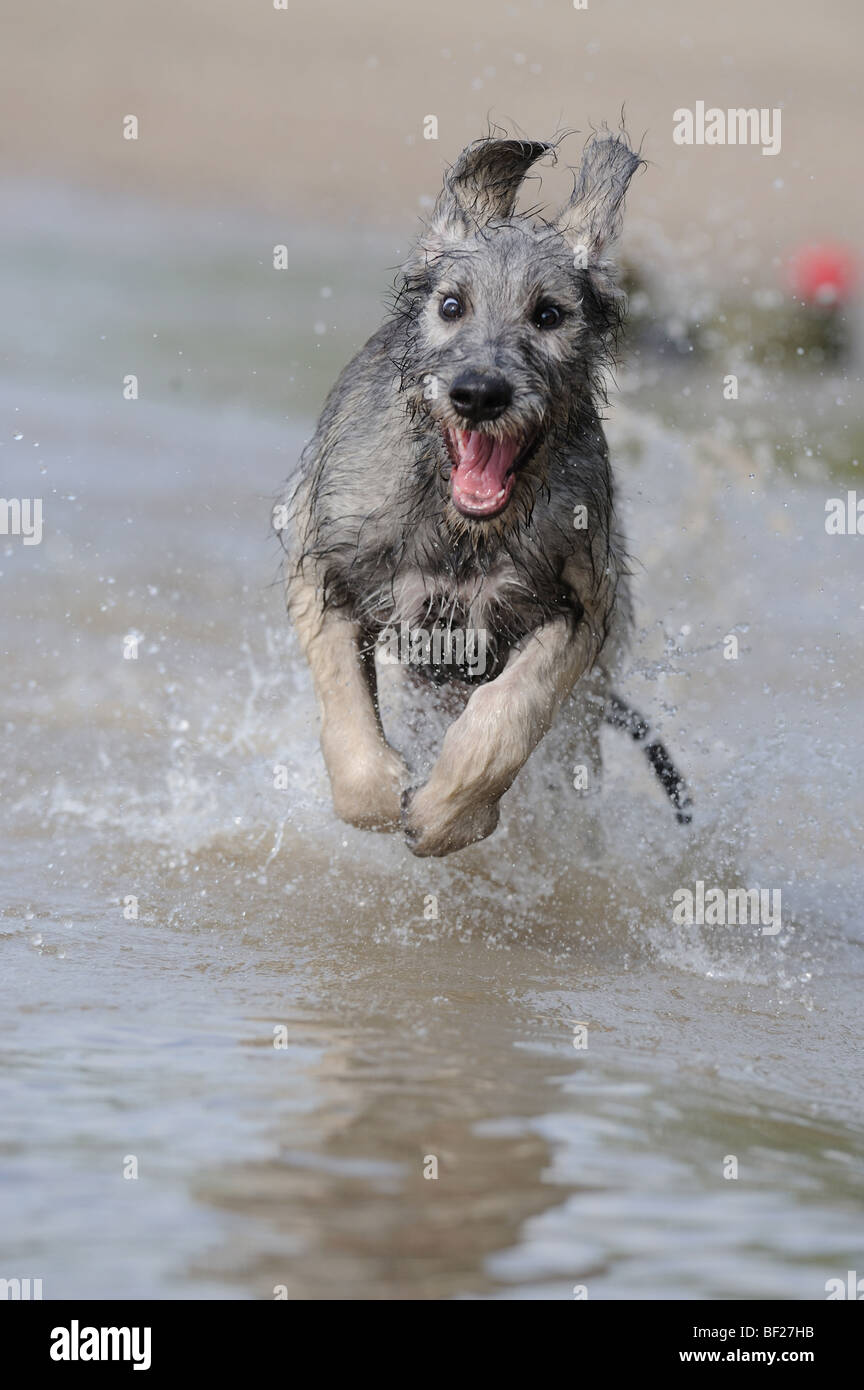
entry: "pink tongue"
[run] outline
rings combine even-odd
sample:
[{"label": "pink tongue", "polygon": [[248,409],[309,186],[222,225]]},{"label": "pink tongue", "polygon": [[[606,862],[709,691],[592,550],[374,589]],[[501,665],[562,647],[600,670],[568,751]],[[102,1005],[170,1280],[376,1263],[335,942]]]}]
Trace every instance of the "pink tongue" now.
[{"label": "pink tongue", "polygon": [[490,506],[498,499],[500,494],[509,492],[513,480],[506,478],[518,452],[519,439],[499,440],[479,431],[457,431],[453,433],[458,462],[451,476],[454,497],[466,504],[479,507]]}]

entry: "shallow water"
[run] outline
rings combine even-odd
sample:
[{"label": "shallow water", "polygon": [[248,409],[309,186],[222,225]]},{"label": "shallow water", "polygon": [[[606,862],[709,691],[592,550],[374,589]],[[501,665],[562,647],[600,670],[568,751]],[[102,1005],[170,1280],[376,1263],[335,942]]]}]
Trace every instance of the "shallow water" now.
[{"label": "shallow water", "polygon": [[[266,268],[269,226],[181,223],[165,210],[107,206],[33,189],[6,203],[2,495],[45,498],[42,545],[2,538],[0,637],[4,656],[3,831],[0,1276],[43,1278],[45,1297],[192,1297],[397,1298],[571,1298],[578,1284],[593,1298],[824,1298],[825,1280],[864,1268],[862,1124],[862,561],[861,539],[826,537],[823,504],[840,489],[811,466],[781,471],[763,442],[746,448],[716,398],[695,424],[670,425],[680,382],[662,369],[625,370],[610,422],[637,569],[638,633],[620,689],[655,718],[691,779],[699,813],[691,831],[677,827],[635,748],[610,730],[606,789],[589,807],[572,790],[572,750],[554,733],[509,795],[493,839],[445,862],[414,860],[399,841],[340,826],[329,805],[308,678],[284,619],[268,509],[297,457],[332,369],[375,323],[375,293],[395,247],[342,264],[336,240],[296,245],[287,289]],[[696,883],[781,889],[781,931],[673,925],[672,893]],[[140,400],[122,400],[121,378],[140,372]],[[605,845],[592,853],[584,826],[596,813]],[[806,389],[793,383],[787,398],[807,414]],[[739,659],[723,659],[725,635],[739,636]],[[124,639],[138,635],[138,659],[124,659]],[[587,1024],[587,1049],[573,1047],[576,1024]]]}]

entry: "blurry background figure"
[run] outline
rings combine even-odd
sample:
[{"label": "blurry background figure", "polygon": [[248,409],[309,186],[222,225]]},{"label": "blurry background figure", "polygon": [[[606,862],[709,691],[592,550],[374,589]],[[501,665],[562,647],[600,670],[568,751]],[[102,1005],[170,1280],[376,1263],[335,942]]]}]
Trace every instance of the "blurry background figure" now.
[{"label": "blurry background figure", "polygon": [[820,350],[828,362],[845,360],[854,344],[860,352],[860,343],[853,344],[853,320],[850,310],[858,281],[858,267],[852,249],[838,244],[822,243],[801,246],[792,255],[788,264],[788,284],[800,305],[800,313],[796,318],[802,337],[801,345],[814,361],[814,350]]}]

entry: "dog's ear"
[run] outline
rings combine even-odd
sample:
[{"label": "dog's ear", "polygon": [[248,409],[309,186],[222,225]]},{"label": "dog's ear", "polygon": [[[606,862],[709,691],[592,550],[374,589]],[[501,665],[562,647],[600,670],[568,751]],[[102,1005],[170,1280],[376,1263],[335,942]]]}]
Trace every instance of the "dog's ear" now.
[{"label": "dog's ear", "polygon": [[508,139],[483,138],[466,147],[445,176],[444,185],[430,220],[430,232],[450,237],[462,237],[494,219],[505,219],[512,214],[520,186],[530,167],[553,147],[549,143]]},{"label": "dog's ear", "polygon": [[620,233],[624,198],[630,181],[636,170],[645,163],[630,147],[625,138],[604,130],[591,138],[585,147],[571,199],[558,215],[554,223],[577,253],[584,252],[584,265],[599,264],[610,250]]}]

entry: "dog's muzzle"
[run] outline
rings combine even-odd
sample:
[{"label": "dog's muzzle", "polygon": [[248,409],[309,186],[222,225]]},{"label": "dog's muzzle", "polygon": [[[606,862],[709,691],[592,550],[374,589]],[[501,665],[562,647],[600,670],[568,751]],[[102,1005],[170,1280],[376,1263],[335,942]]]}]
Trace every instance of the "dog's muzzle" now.
[{"label": "dog's muzzle", "polygon": [[469,370],[463,372],[454,380],[449,392],[450,402],[469,428],[478,424],[498,418],[511,404],[513,396],[512,387],[502,374]]}]

